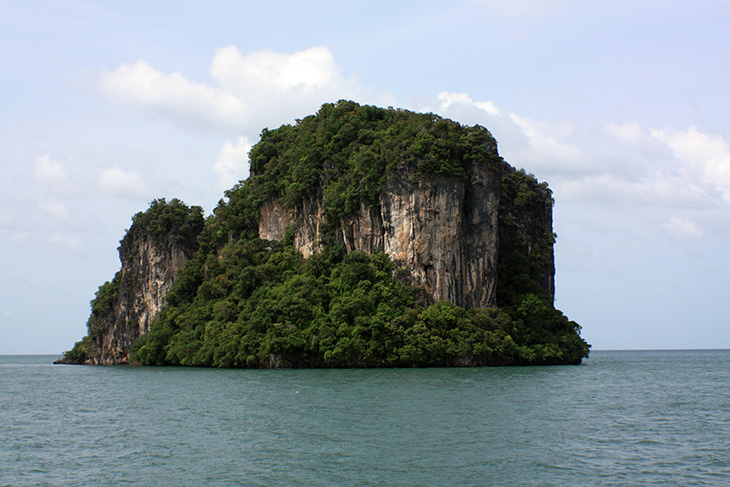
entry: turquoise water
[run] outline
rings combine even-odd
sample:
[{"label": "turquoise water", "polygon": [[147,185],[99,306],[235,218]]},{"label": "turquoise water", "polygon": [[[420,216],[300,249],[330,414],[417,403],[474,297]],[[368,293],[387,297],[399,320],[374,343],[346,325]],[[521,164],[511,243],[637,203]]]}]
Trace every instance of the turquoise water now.
[{"label": "turquoise water", "polygon": [[730,485],[730,351],[596,352],[582,366],[506,368],[334,370],[220,370],[176,368],[53,366],[51,356],[0,356],[0,485],[24,486],[151,485],[451,486]]}]

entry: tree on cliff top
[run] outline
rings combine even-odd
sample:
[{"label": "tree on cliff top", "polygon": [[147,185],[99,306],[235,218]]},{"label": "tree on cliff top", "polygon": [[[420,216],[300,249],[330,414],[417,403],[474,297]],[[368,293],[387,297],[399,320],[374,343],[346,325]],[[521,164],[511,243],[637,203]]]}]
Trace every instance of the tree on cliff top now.
[{"label": "tree on cliff top", "polygon": [[[339,219],[358,210],[362,201],[372,207],[378,204],[378,196],[388,178],[399,177],[415,184],[422,178],[465,178],[470,164],[486,164],[498,174],[508,174],[511,187],[518,188],[519,206],[545,203],[533,177],[515,171],[497,155],[495,140],[483,126],[467,127],[435,115],[366,106],[344,101],[323,105],[317,114],[273,130],[264,129],[260,140],[250,151],[251,177],[228,191],[205,224],[178,209],[178,201],[155,200],[146,212],[137,214],[122,246],[133,243],[138,228],[157,239],[172,234],[188,239],[196,235],[199,247],[166,296],[167,302],[150,331],[135,342],[131,359],[140,363],[237,367],[297,367],[483,365],[577,363],[588,354],[589,346],[579,336],[580,327],[553,308],[535,286],[511,286],[505,309],[464,309],[445,302],[424,308],[415,298],[414,289],[399,278],[399,271],[385,254],[346,254],[337,239]],[[305,260],[292,244],[291,234],[278,243],[258,240],[259,206],[273,197],[296,207],[317,190],[322,192],[325,215],[321,252]],[[529,257],[519,275],[532,280],[546,262]],[[522,229],[516,222],[515,238],[531,238]],[[551,251],[553,242],[545,240]]]},{"label": "tree on cliff top", "polygon": [[[134,254],[141,240],[152,239],[156,246],[165,247],[172,245],[181,246],[191,253],[198,248],[197,240],[204,226],[203,209],[198,206],[189,207],[179,199],[175,198],[168,202],[163,198],[152,200],[147,211],[136,213],[132,218],[132,224],[120,242],[119,250],[123,267],[126,256]],[[119,301],[123,277],[123,273],[119,270],[112,280],[106,282],[99,287],[94,298],[90,303],[91,311],[87,324],[88,334],[63,355],[66,363],[82,363],[93,355],[94,346],[98,347],[97,339],[108,330],[109,324],[114,322],[116,308]],[[126,288],[135,286],[126,279]]]},{"label": "tree on cliff top", "polygon": [[191,247],[196,247],[197,239],[204,226],[203,209],[199,206],[193,206],[189,207],[179,199],[175,198],[168,202],[163,197],[152,201],[146,211],[136,213],[132,218],[132,225],[120,242],[120,247],[131,247],[136,238],[144,237],[151,238],[158,244],[167,239],[170,244]]},{"label": "tree on cliff top", "polygon": [[230,223],[230,230],[236,235],[253,235],[250,230],[258,220],[257,209],[262,202],[274,198],[279,199],[293,207],[300,205],[307,195],[322,190],[328,219],[333,223],[358,210],[362,200],[372,207],[378,206],[380,192],[387,181],[403,174],[414,183],[423,177],[443,177],[466,178],[469,165],[476,162],[489,165],[497,171],[506,166],[496,152],[497,143],[489,131],[481,126],[466,126],[430,113],[423,114],[399,109],[362,106],[354,102],[342,100],[336,103],[323,105],[317,113],[299,120],[293,125],[284,125],[274,130],[264,129],[259,142],[254,145],[249,154],[251,176],[227,192],[228,202],[221,201],[214,214]]}]

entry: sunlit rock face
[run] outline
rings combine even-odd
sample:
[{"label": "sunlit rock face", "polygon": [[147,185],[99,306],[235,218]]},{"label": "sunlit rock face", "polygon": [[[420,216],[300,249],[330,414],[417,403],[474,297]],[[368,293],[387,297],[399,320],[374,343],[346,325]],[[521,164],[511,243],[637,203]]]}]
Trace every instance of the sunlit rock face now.
[{"label": "sunlit rock face", "polygon": [[[443,300],[467,308],[498,306],[498,263],[516,249],[527,258],[537,250],[548,254],[537,277],[547,296],[554,297],[554,265],[552,244],[545,246],[545,234],[552,234],[552,199],[548,188],[530,182],[534,200],[528,203],[517,201],[504,191],[503,175],[489,165],[474,163],[467,178],[439,177],[417,179],[406,173],[398,175],[387,182],[380,193],[377,205],[362,200],[357,212],[339,220],[337,236],[348,252],[359,251],[370,254],[383,250],[396,264],[401,276],[422,289],[419,295],[425,306]],[[154,239],[144,234],[132,234],[123,240],[119,249],[122,266],[118,276],[118,290],[111,308],[96,318],[95,326],[99,329],[92,342],[92,352],[86,364],[128,364],[130,348],[137,338],[148,331],[151,323],[162,307],[164,297],[196,249],[195,245],[176,243],[174,238]],[[287,235],[306,258],[321,250],[321,240],[326,222],[322,191],[313,191],[297,208],[288,206],[279,200],[268,200],[260,205],[258,227],[260,239],[280,240]]]},{"label": "sunlit rock face", "polygon": [[[361,251],[369,254],[382,250],[400,267],[404,269],[410,281],[424,290],[424,305],[444,300],[466,308],[495,306],[496,302],[497,265],[499,246],[500,175],[485,164],[472,164],[468,178],[429,178],[413,179],[410,174],[400,174],[385,185],[376,205],[361,200],[359,211],[340,221],[340,240],[349,251]],[[301,207],[292,208],[276,200],[267,201],[260,207],[259,237],[276,241],[283,238],[288,226],[293,230],[293,243],[306,257],[319,250],[320,231],[324,216],[321,191],[305,199]],[[551,224],[551,206],[543,204],[538,209]],[[530,225],[530,220],[517,215],[522,226]],[[512,212],[510,205],[502,203],[503,207]],[[545,280],[552,282],[552,275]]]},{"label": "sunlit rock face", "polygon": [[187,207],[179,201],[154,200],[147,212],[137,214],[119,249],[122,268],[112,282],[101,286],[92,304],[88,335],[65,357],[66,363],[127,364],[133,342],[146,333],[164,305],[166,295],[189,260],[196,256],[169,300],[175,309],[177,299],[193,301],[207,288],[201,287],[231,241],[255,237],[292,244],[307,258],[323,250],[336,259],[344,252],[386,253],[394,264],[393,277],[416,285],[415,297],[426,307],[442,300],[467,309],[498,307],[513,310],[530,297],[550,305],[554,297],[554,268],[551,190],[532,175],[511,166],[499,156],[496,141],[484,127],[466,127],[431,114],[417,114],[398,110],[359,106],[351,101],[324,105],[318,114],[272,131],[264,129],[261,140],[249,153],[250,178],[232,188],[207,220],[201,207]]},{"label": "sunlit rock face", "polygon": [[163,304],[163,298],[195,249],[171,242],[169,238],[161,243],[145,235],[141,237],[123,241],[119,249],[122,266],[120,271],[118,296],[113,307],[99,319],[98,325],[102,330],[92,343],[93,347],[92,356],[86,361],[90,364],[123,364],[128,362],[129,350],[134,341],[149,330],[150,323],[160,310]]}]

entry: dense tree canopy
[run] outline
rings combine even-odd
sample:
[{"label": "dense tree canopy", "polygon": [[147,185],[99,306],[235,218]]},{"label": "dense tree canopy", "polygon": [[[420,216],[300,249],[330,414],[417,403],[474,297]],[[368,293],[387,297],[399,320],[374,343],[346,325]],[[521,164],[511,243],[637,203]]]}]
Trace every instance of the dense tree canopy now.
[{"label": "dense tree canopy", "polygon": [[186,245],[195,242],[204,225],[203,210],[200,206],[189,207],[180,200],[175,198],[168,202],[163,198],[152,200],[148,209],[143,212],[139,212],[132,217],[132,225],[120,243],[122,247],[133,247],[135,238],[144,237],[151,238],[159,243],[167,239],[169,243]]},{"label": "dense tree canopy", "polygon": [[[588,355],[589,345],[579,337],[580,327],[552,307],[552,298],[539,281],[552,263],[552,222],[531,236],[514,215],[544,205],[551,192],[531,175],[513,169],[497,156],[495,140],[485,128],[464,126],[434,115],[366,106],[342,101],[325,105],[314,115],[274,130],[265,129],[250,153],[251,177],[226,192],[226,196],[203,225],[201,209],[176,201],[154,200],[147,211],[137,214],[121,246],[129,245],[140,232],[155,239],[196,239],[198,248],[166,296],[166,303],[155,323],[134,344],[130,359],[136,363],[223,367],[349,367],[543,364],[578,363]],[[502,175],[502,190],[510,201],[499,221],[512,248],[499,257],[498,308],[467,310],[442,301],[426,308],[417,300],[418,293],[386,254],[347,253],[337,237],[341,218],[357,211],[363,201],[373,209],[379,204],[378,195],[389,178],[401,177],[416,185],[420,178],[466,178],[469,165],[477,161]],[[321,251],[305,259],[293,245],[291,231],[279,242],[258,239],[259,207],[265,201],[276,198],[293,207],[315,192],[322,194],[325,220],[321,232]],[[114,281],[101,287],[93,303],[88,336],[98,333],[94,316],[113,303]],[[88,337],[67,354],[83,356]]]},{"label": "dense tree canopy", "polygon": [[227,367],[336,367],[488,365],[576,363],[588,352],[578,334],[579,326],[532,294],[511,312],[494,308],[466,310],[442,301],[425,309],[415,301],[413,288],[397,278],[397,271],[387,255],[380,253],[369,256],[358,252],[337,256],[318,253],[305,260],[293,246],[255,239],[230,242],[221,252],[221,257],[198,261],[187,267],[182,281],[199,282],[194,295],[181,295],[179,285],[173,290],[157,324],[136,342],[132,359],[141,363]]},{"label": "dense tree canopy", "polygon": [[323,192],[327,221],[333,231],[341,218],[358,210],[363,200],[372,208],[379,204],[378,195],[388,179],[406,174],[415,185],[421,177],[466,177],[468,164],[479,161],[500,170],[509,166],[496,154],[496,141],[486,128],[479,126],[465,126],[429,113],[423,114],[398,109],[359,105],[350,101],[341,101],[334,104],[324,104],[318,113],[297,121],[296,125],[286,125],[274,130],[263,129],[260,140],[249,153],[251,177],[226,192],[227,202],[222,201],[215,213],[235,236],[254,236],[260,202],[273,198],[281,198],[291,206],[297,206],[316,189]]}]

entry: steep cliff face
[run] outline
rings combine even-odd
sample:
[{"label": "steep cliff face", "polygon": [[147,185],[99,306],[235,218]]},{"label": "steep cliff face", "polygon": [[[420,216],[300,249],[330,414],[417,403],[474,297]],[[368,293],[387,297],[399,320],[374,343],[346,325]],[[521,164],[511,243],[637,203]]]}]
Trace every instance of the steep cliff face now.
[{"label": "steep cliff face", "polygon": [[[377,205],[369,205],[364,200],[355,214],[340,219],[338,240],[344,244],[348,252],[361,251],[371,255],[381,249],[401,268],[405,270],[410,281],[424,290],[425,305],[444,300],[465,308],[491,307],[496,304],[496,267],[498,248],[498,210],[500,198],[500,175],[485,164],[472,164],[468,178],[422,178],[415,181],[406,173],[388,181],[380,193]],[[319,250],[324,217],[322,191],[317,191],[299,207],[293,208],[275,199],[267,201],[260,207],[259,238],[278,240],[283,238],[288,227],[293,230],[293,243],[306,257]]]},{"label": "steep cliff face", "polygon": [[412,283],[424,289],[424,305],[445,301],[467,308],[517,305],[526,294],[535,294],[552,305],[554,294],[552,195],[546,184],[504,162],[498,154],[496,142],[486,129],[465,127],[437,117],[394,111],[369,112],[345,102],[326,107],[297,125],[266,132],[251,153],[251,193],[257,194],[258,236],[279,241],[289,232],[295,246],[306,256],[321,250],[323,241],[331,241],[333,235],[349,251],[358,250],[370,254],[382,249],[407,275]]},{"label": "steep cliff face", "polygon": [[499,217],[498,288],[498,303],[503,306],[514,304],[526,293],[537,294],[551,305],[554,301],[555,289],[554,281],[555,269],[553,248],[556,236],[553,232],[552,219],[553,200],[551,191],[545,183],[539,183],[523,171],[508,168],[502,176],[502,193],[498,210]]},{"label": "steep cliff face", "polygon": [[251,177],[230,189],[208,220],[203,220],[202,209],[160,199],[136,216],[119,249],[122,267],[113,280],[99,288],[88,324],[89,334],[64,356],[64,363],[115,364],[128,363],[131,350],[137,363],[253,367],[307,366],[502,365],[508,364],[578,363],[590,347],[578,336],[579,326],[554,309],[554,271],[551,190],[533,176],[510,166],[498,155],[496,142],[486,128],[464,126],[437,116],[340,102],[323,106],[318,114],[263,134],[249,154]]},{"label": "steep cliff face", "polygon": [[91,314],[87,323],[88,334],[67,353],[60,363],[111,364],[124,364],[128,362],[130,348],[137,338],[148,331],[153,320],[163,306],[165,296],[180,272],[198,248],[197,238],[203,227],[202,207],[188,207],[176,198],[168,203],[163,198],[152,202],[149,209],[134,216],[132,225],[121,241],[118,250],[122,266],[112,280],[100,286],[91,305]]},{"label": "steep cliff face", "polygon": [[163,299],[187,261],[192,255],[195,249],[181,244],[175,243],[170,239],[160,242],[146,235],[139,238],[123,242],[119,250],[122,267],[118,275],[118,293],[112,306],[99,316],[93,317],[93,326],[99,331],[92,341],[92,353],[85,363],[94,364],[127,364],[130,347],[138,337],[148,331],[151,322],[163,306]]}]

